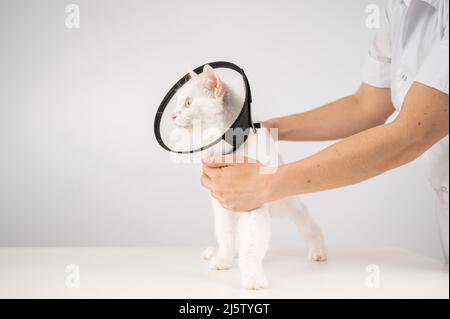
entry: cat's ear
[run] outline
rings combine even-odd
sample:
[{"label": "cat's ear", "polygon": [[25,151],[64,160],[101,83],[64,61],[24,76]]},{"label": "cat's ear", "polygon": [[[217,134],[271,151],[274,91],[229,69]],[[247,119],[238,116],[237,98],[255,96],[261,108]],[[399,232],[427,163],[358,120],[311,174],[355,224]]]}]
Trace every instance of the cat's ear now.
[{"label": "cat's ear", "polygon": [[223,84],[221,80],[213,68],[209,65],[205,65],[203,69],[203,73],[205,74],[205,80],[204,85],[207,89],[212,90],[214,90],[215,96],[216,98],[220,98],[224,96],[225,92],[225,90]]},{"label": "cat's ear", "polygon": [[193,71],[190,71],[189,74],[192,80],[193,79],[198,79],[199,77],[199,75]]}]

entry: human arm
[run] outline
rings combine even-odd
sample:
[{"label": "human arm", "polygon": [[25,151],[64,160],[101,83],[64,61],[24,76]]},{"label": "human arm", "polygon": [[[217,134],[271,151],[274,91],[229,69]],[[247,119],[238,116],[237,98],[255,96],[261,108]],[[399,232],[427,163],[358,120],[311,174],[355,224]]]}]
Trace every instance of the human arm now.
[{"label": "human arm", "polygon": [[357,92],[333,102],[306,112],[273,119],[263,122],[264,126],[278,129],[278,136],[279,140],[292,141],[303,141],[334,140],[344,138],[373,127],[383,124],[394,111],[391,101],[389,88],[379,88],[362,83]]},{"label": "human arm", "polygon": [[409,91],[400,114],[392,123],[377,126],[352,136],[341,141],[308,158],[279,167],[274,174],[260,174],[260,163],[226,164],[227,160],[223,158],[216,158],[211,163],[205,162],[203,168],[202,184],[211,191],[224,207],[233,211],[247,211],[258,207],[265,203],[293,195],[321,191],[357,183],[414,160],[443,137],[447,135],[449,126],[448,115],[449,109],[448,94],[416,82]]}]

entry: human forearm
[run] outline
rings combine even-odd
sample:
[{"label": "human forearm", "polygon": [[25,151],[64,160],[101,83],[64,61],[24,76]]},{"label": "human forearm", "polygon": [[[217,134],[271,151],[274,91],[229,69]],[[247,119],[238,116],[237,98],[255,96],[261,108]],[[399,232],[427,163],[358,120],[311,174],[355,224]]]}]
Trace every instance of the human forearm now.
[{"label": "human forearm", "polygon": [[297,194],[316,192],[350,185],[370,178],[390,169],[414,159],[414,154],[408,152],[408,148],[403,146],[404,142],[398,135],[395,140],[391,139],[396,128],[389,124],[384,126],[377,127],[358,134],[331,146],[315,155],[300,161],[282,166],[278,169],[277,173],[270,177],[273,181],[273,190],[270,196],[272,200],[278,199]]},{"label": "human forearm", "polygon": [[350,135],[360,126],[361,121],[355,120],[360,116],[357,103],[352,95],[339,100],[306,112],[302,113],[274,119],[264,122],[264,125],[270,127],[278,129],[278,136],[280,140],[291,141],[335,140]]},{"label": "human forearm", "polygon": [[336,101],[306,112],[289,116],[269,120],[263,123],[266,127],[278,128],[278,136],[280,140],[293,141],[334,140],[344,138],[383,123],[392,112],[392,108],[389,99],[389,90],[374,88],[367,85],[363,84],[356,94],[342,98]]},{"label": "human forearm", "polygon": [[315,155],[300,161],[280,167],[275,175],[269,177],[272,184],[270,196],[270,200],[281,198],[292,195],[320,191],[350,185],[370,178],[414,160],[435,143],[448,134],[448,96],[421,85],[416,84],[408,96],[406,105],[398,118],[392,123],[376,127],[357,134],[331,146]]}]

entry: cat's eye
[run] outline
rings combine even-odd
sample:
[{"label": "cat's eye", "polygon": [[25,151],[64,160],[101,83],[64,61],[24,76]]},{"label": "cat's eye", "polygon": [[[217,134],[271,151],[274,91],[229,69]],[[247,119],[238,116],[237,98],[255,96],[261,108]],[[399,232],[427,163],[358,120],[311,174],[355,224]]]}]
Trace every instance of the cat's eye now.
[{"label": "cat's eye", "polygon": [[192,103],[192,99],[188,97],[187,99],[186,97],[185,103],[185,107],[190,107]]}]

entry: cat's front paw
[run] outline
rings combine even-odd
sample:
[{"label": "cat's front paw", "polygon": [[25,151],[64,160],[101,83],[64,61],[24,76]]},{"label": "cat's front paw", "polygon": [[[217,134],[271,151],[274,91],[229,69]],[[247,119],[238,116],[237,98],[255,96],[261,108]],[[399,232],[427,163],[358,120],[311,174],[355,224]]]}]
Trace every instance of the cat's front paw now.
[{"label": "cat's front paw", "polygon": [[213,270],[226,270],[232,268],[233,262],[233,258],[225,258],[217,256],[215,256],[211,258],[209,262],[209,268]]},{"label": "cat's front paw", "polygon": [[264,275],[263,271],[258,271],[258,272],[247,274],[242,276],[242,284],[245,289],[254,290],[258,290],[263,289],[268,287],[268,282],[265,275]]},{"label": "cat's front paw", "polygon": [[322,262],[327,260],[327,250],[325,245],[322,239],[316,239],[312,241],[311,240],[309,247],[308,257],[310,261]]}]

